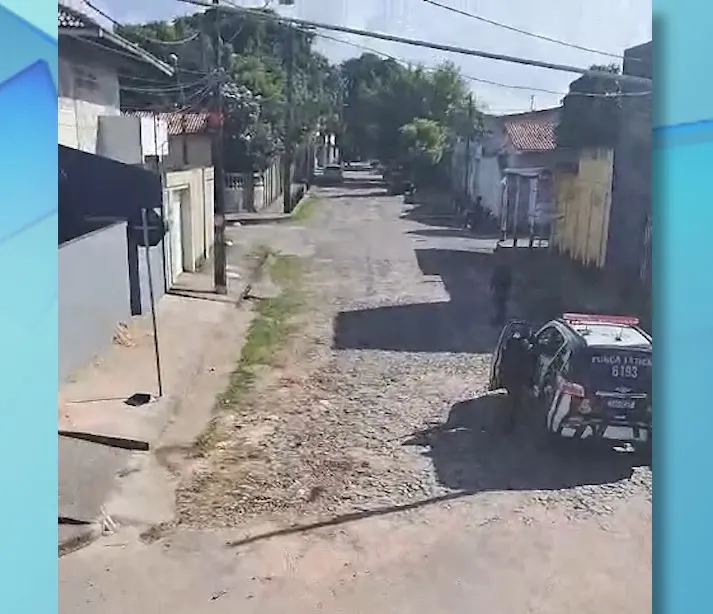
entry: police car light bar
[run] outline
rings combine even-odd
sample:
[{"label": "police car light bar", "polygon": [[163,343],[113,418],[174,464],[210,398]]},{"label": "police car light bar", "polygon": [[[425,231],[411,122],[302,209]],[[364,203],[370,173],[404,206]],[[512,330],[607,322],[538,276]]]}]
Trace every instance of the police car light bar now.
[{"label": "police car light bar", "polygon": [[640,323],[638,317],[628,316],[596,315],[592,314],[587,314],[567,313],[563,315],[563,319],[570,324],[605,324],[621,326],[636,326]]}]

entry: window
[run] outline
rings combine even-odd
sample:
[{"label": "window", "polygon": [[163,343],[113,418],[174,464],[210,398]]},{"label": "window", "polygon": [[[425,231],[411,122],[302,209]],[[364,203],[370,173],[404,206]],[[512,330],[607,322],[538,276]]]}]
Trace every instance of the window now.
[{"label": "window", "polygon": [[563,335],[553,325],[542,330],[537,336],[537,348],[541,354],[547,357],[554,357],[564,344],[565,340]]},{"label": "window", "polygon": [[560,373],[564,375],[568,374],[569,368],[569,361],[571,352],[569,348],[565,347],[560,351],[558,353],[553,360],[549,368],[552,374]]}]

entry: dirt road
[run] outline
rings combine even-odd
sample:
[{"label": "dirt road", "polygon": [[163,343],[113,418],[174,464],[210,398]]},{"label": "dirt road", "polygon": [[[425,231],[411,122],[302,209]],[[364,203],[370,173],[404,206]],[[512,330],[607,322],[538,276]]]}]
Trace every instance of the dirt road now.
[{"label": "dirt road", "polygon": [[549,449],[525,424],[512,436],[499,429],[500,398],[485,394],[489,361],[497,333],[489,324],[488,285],[494,242],[467,236],[366,182],[323,191],[314,216],[305,223],[235,228],[233,241],[262,245],[291,258],[301,291],[291,321],[293,340],[219,424],[203,457],[178,468],[175,521],[149,541],[137,539],[142,527],[131,527],[60,560],[60,612],[191,612],[466,612],[486,608],[496,612],[615,612],[642,614],[651,610],[651,471],[627,455]]}]

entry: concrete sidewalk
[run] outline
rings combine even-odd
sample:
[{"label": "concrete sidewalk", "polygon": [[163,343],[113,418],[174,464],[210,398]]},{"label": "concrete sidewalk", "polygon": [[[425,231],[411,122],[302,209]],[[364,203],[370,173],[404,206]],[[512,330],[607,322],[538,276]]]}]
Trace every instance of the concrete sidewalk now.
[{"label": "concrete sidewalk", "polygon": [[[206,348],[222,336],[224,326],[246,293],[250,273],[246,270],[240,279],[231,279],[229,297],[220,297],[210,293],[210,273],[191,274],[180,280],[180,294],[168,294],[159,301],[157,313],[163,394],[159,399],[151,316],[139,318],[118,330],[111,348],[62,386],[59,393],[59,430],[138,442],[152,448],[176,414],[198,375],[211,367],[206,364]],[[117,479],[130,473],[145,453],[59,436],[59,553],[82,545],[100,531],[103,506],[116,487]],[[150,394],[151,400],[143,405],[130,406],[126,401],[135,394]]]}]

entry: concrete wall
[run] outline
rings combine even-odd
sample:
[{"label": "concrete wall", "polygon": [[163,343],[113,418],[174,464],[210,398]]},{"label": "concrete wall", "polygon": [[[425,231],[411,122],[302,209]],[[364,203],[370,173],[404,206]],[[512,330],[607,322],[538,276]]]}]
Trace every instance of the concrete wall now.
[{"label": "concrete wall", "polygon": [[479,188],[479,192],[483,199],[483,205],[494,217],[499,219],[502,208],[503,197],[502,176],[498,160],[496,157],[488,156],[481,159],[479,166],[477,179]]},{"label": "concrete wall", "polygon": [[[651,225],[652,202],[652,96],[626,96],[621,99],[621,119],[619,135],[615,149],[611,220],[608,238],[608,269],[624,282],[639,280],[650,284],[651,236],[647,229]],[[648,43],[625,51],[624,73],[652,78],[652,44]],[[648,91],[651,87],[626,84],[625,92]]]},{"label": "concrete wall", "polygon": [[144,163],[148,157],[159,156],[165,157],[168,153],[169,148],[168,143],[167,126],[165,120],[127,115],[107,115],[98,117],[98,132],[96,153],[126,164],[139,165]]},{"label": "concrete wall", "polygon": [[58,324],[59,346],[59,377],[62,382],[75,370],[87,364],[99,353],[111,344],[113,334],[119,322],[127,321],[131,316],[126,223],[120,222],[85,235],[60,246],[58,260],[59,314]]},{"label": "concrete wall", "polygon": [[[167,156],[164,162],[166,168],[170,170],[176,170],[205,167],[212,167],[211,135],[202,133],[200,134],[174,135],[168,135],[168,149]],[[184,162],[184,141],[186,146],[186,159]]]},{"label": "concrete wall", "polygon": [[523,152],[513,153],[508,156],[508,167],[516,169],[549,168],[550,169],[554,167],[554,151],[548,151],[546,152]]},{"label": "concrete wall", "polygon": [[58,60],[58,144],[92,153],[97,153],[99,116],[120,114],[119,85],[117,71],[113,68],[86,60],[79,60],[62,54]]},{"label": "concrete wall", "polygon": [[213,168],[193,168],[185,170],[167,172],[165,188],[168,193],[179,191],[185,191],[188,195],[182,202],[182,207],[187,206],[189,211],[182,211],[182,243],[183,271],[195,271],[209,255],[213,245],[214,202],[213,191],[213,184],[214,172]]},{"label": "concrete wall", "polygon": [[[539,152],[523,152],[515,151],[507,140],[499,123],[490,119],[488,135],[480,142],[471,142],[468,176],[468,195],[473,202],[480,195],[484,207],[495,219],[500,219],[503,213],[503,168],[514,169],[555,169],[555,151]],[[462,194],[465,186],[466,146],[465,141],[461,140],[454,147],[451,172],[454,190]],[[538,192],[536,207],[542,219],[550,215],[554,207],[554,200],[550,195]],[[528,210],[518,206],[519,215],[526,221]],[[520,195],[523,202],[527,201],[526,195]],[[513,209],[512,202],[509,207]]]},{"label": "concrete wall", "polygon": [[607,260],[607,235],[610,224],[611,194],[613,167],[613,151],[604,149],[591,149],[580,152],[579,167],[578,173],[557,173],[555,179],[558,219],[554,226],[553,240],[557,249],[584,265],[602,268]]}]

